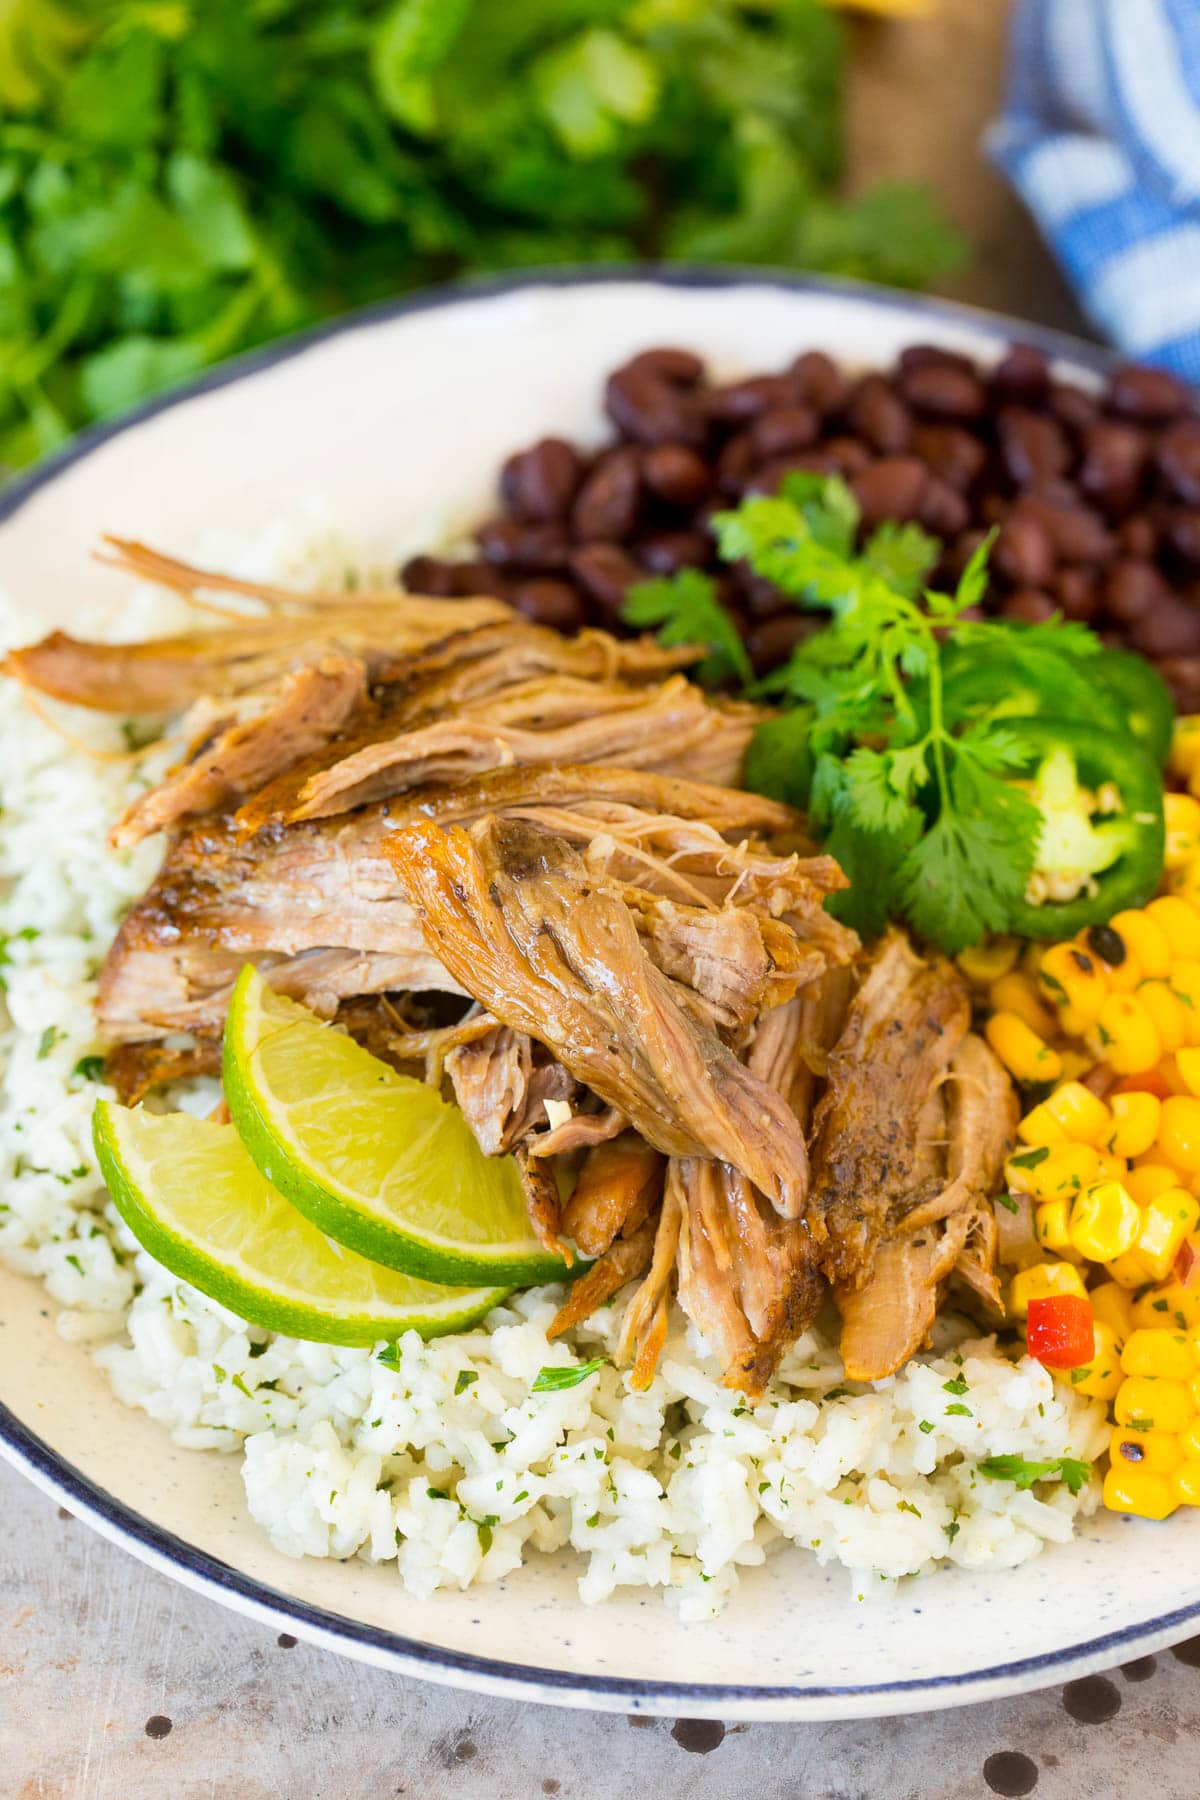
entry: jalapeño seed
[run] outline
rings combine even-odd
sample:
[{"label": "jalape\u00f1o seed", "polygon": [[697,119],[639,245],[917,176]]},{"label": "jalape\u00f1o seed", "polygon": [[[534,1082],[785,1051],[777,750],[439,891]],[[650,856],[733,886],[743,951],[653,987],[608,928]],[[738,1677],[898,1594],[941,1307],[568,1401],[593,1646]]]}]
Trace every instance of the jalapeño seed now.
[{"label": "jalape\u00f1o seed", "polygon": [[1105,963],[1111,967],[1118,967],[1124,962],[1126,955],[1125,944],[1119,933],[1109,924],[1092,925],[1088,933],[1088,943],[1093,952]]}]

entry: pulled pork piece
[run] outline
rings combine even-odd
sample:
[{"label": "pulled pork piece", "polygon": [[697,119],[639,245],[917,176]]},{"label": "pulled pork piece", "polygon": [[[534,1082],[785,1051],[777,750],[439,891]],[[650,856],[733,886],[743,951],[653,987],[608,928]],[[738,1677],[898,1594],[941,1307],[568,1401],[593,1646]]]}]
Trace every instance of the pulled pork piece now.
[{"label": "pulled pork piece", "polygon": [[162,783],[136,799],[109,833],[113,848],[125,848],[184,819],[215,811],[252,792],[297,760],[329,742],[366,694],[366,670],[361,660],[330,655],[283,676],[264,693],[245,698],[239,711],[210,720],[204,733]]},{"label": "pulled pork piece", "polygon": [[252,618],[215,629],[201,630],[132,644],[90,643],[57,631],[33,645],[9,652],[0,669],[15,679],[57,699],[98,710],[117,713],[164,714],[182,710],[203,697],[222,697],[264,688],[301,665],[333,655],[363,661],[369,682],[398,680],[415,652],[457,630],[469,630],[510,613],[502,602],[491,600],[421,600],[386,594],[368,602],[354,594],[325,611]]},{"label": "pulled pork piece", "polygon": [[548,1121],[545,1101],[568,1102],[576,1092],[576,1083],[562,1065],[548,1058],[532,1038],[495,1023],[488,1033],[450,1050],[445,1059],[445,1071],[452,1084],[456,1100],[485,1155],[503,1155]]},{"label": "pulled pork piece", "polygon": [[1003,1313],[994,1270],[996,1227],[989,1200],[998,1183],[1017,1123],[1016,1097],[1006,1074],[984,1041],[972,1034],[964,1038],[951,1061],[943,1089],[932,1094],[924,1110],[919,1163],[924,1162],[918,1192],[930,1187],[929,1167],[942,1167],[934,1193],[893,1215],[890,1233],[878,1247],[863,1284],[838,1288],[837,1296],[843,1317],[841,1348],[848,1377],[872,1381],[896,1371],[927,1339],[935,1319],[942,1286],[956,1273],[994,1313]]},{"label": "pulled pork piece", "polygon": [[514,1154],[523,1187],[527,1214],[536,1236],[547,1251],[561,1257],[568,1268],[574,1263],[574,1255],[570,1246],[562,1242],[561,1204],[556,1174],[552,1164],[531,1156],[525,1146],[518,1146]]},{"label": "pulled pork piece", "polygon": [[387,706],[378,722],[369,720],[317,768],[300,768],[247,808],[243,822],[250,827],[272,819],[290,821],[321,818],[431,783],[458,784],[497,767],[601,763],[688,775],[720,785],[736,785],[751,735],[764,714],[750,705],[712,700],[680,674],[652,687],[554,674],[460,701],[451,711],[427,711],[421,692],[406,702],[398,718]]},{"label": "pulled pork piece", "polygon": [[679,1161],[668,1161],[662,1206],[655,1231],[649,1271],[625,1310],[617,1350],[619,1360],[633,1362],[628,1384],[636,1391],[646,1391],[652,1382],[669,1327],[670,1305],[683,1216],[684,1198]]},{"label": "pulled pork piece", "polygon": [[871,1269],[874,1248],[886,1231],[894,1207],[914,1204],[922,1106],[943,1077],[968,1029],[970,1012],[966,987],[954,967],[940,955],[924,962],[903,934],[893,929],[881,940],[829,1059],[827,1085],[816,1110],[813,1133],[814,1201],[829,1232],[823,1259],[828,1278],[838,1289],[859,1286]]},{"label": "pulled pork piece", "polygon": [[591,877],[578,853],[562,841],[521,822],[489,817],[468,830],[414,826],[392,835],[386,847],[433,950],[458,982],[500,1020],[539,1039],[586,1086],[624,1113],[650,1144],[671,1155],[713,1155],[746,1173],[784,1216],[799,1216],[807,1199],[808,1171],[804,1137],[790,1108],[744,1067],[680,1000],[678,987],[652,965],[639,940],[635,920],[617,893]]},{"label": "pulled pork piece", "polygon": [[557,1337],[588,1319],[595,1311],[629,1282],[645,1271],[650,1264],[658,1229],[658,1219],[653,1217],[644,1219],[629,1235],[620,1237],[573,1285],[567,1298],[548,1328],[547,1337]]},{"label": "pulled pork piece", "polygon": [[119,1046],[110,1051],[105,1060],[104,1077],[114,1088],[120,1101],[126,1105],[134,1105],[155,1089],[175,1081],[220,1073],[221,1053],[219,1042],[208,1041],[174,1048],[158,1041]]},{"label": "pulled pork piece", "polygon": [[626,1132],[589,1150],[563,1215],[563,1229],[584,1255],[594,1258],[606,1252],[620,1233],[639,1226],[661,1198],[666,1160],[633,1131]]}]

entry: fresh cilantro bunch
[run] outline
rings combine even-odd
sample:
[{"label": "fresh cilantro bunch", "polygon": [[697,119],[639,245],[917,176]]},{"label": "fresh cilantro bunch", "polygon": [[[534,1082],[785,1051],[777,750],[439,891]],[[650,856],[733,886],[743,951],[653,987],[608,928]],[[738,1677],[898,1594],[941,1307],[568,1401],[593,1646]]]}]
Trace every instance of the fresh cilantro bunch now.
[{"label": "fresh cilantro bunch", "polygon": [[[951,953],[1007,925],[1035,866],[1041,814],[1013,777],[1031,764],[1027,735],[1037,723],[1005,712],[1005,681],[1015,675],[1088,708],[1087,662],[1100,646],[1087,628],[1065,623],[1037,627],[968,617],[986,590],[987,542],[974,554],[952,595],[924,587],[940,547],[915,525],[883,525],[858,549],[859,507],[844,482],[796,473],[788,477],[779,496],[752,498],[714,520],[722,559],[746,564],[797,604],[829,613],[829,623],[798,646],[787,663],[752,690],[776,699],[784,709],[758,729],[747,762],[746,785],[803,807],[852,883],[832,908],[866,935],[877,934],[888,918],[900,918]],[[625,615],[633,623],[663,625],[668,641],[698,640],[711,646],[709,669],[745,676],[728,639],[733,630],[708,577],[694,572],[633,589]],[[991,701],[977,702],[981,675]]]},{"label": "fresh cilantro bunch", "polygon": [[221,357],[332,313],[464,271],[658,255],[760,260],[918,284],[957,260],[958,244],[917,190],[881,190],[851,202],[837,196],[842,38],[822,0],[0,0],[0,463],[22,464],[57,444],[80,424],[118,411]]}]

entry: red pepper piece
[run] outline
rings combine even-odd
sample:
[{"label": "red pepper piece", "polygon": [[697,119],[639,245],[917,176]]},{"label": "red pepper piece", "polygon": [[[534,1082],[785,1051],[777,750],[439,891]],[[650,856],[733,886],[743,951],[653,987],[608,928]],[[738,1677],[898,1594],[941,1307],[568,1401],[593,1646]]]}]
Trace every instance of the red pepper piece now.
[{"label": "red pepper piece", "polygon": [[1197,1265],[1200,1261],[1190,1240],[1185,1239],[1179,1250],[1172,1272],[1174,1280],[1186,1288],[1197,1277]]},{"label": "red pepper piece", "polygon": [[1092,1304],[1086,1297],[1077,1295],[1057,1295],[1029,1300],[1027,1330],[1029,1354],[1048,1368],[1069,1369],[1091,1363],[1094,1355],[1094,1322]]}]

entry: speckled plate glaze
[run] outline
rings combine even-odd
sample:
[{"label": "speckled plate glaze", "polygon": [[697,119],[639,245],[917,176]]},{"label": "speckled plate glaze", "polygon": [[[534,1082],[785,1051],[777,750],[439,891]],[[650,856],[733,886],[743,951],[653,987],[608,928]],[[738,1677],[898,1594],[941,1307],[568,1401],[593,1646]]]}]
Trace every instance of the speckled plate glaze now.
[{"label": "speckled plate glaze", "polygon": [[[413,1600],[387,1565],[288,1560],[276,1553],[247,1518],[235,1459],[180,1450],[150,1418],[119,1406],[85,1354],[56,1337],[51,1304],[35,1283],[0,1270],[0,1453],[98,1530],[193,1589],[334,1650],[458,1687],[586,1708],[752,1719],[811,1719],[892,1714],[991,1698],[1104,1668],[1195,1633],[1200,1615],[1200,1515],[1189,1510],[1161,1527],[1104,1516],[1019,1571],[986,1575],[952,1571],[906,1587],[896,1599],[855,1605],[846,1578],[790,1551],[745,1574],[738,1595],[719,1622],[682,1628],[657,1594],[635,1593],[593,1610],[580,1606],[570,1557],[544,1559],[496,1586]],[[32,634],[119,599],[119,580],[87,560],[104,529],[185,550],[212,521],[247,530],[315,500],[369,549],[390,560],[481,514],[505,453],[545,432],[600,437],[599,378],[632,351],[660,341],[693,346],[725,375],[780,366],[801,349],[818,345],[851,362],[884,363],[906,342],[934,340],[988,359],[1013,335],[1042,344],[1070,378],[1093,381],[1106,360],[1095,348],[991,315],[867,289],[741,271],[558,275],[451,289],[365,314],[236,364],[113,428],[94,431],[0,497],[0,580],[28,604]]]}]

